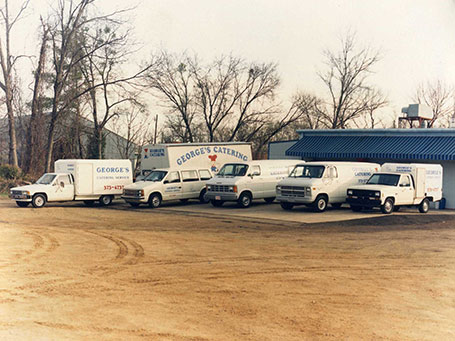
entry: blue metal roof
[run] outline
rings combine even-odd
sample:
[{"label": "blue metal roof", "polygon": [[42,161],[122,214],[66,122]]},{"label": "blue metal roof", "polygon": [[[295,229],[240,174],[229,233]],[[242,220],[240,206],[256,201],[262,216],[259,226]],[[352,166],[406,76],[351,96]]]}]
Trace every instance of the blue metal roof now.
[{"label": "blue metal roof", "polygon": [[302,138],[286,151],[286,155],[306,158],[329,159],[359,159],[424,160],[455,160],[455,129],[409,129],[405,130],[397,129],[389,130],[345,130],[331,131],[327,130],[319,131],[298,131]]}]

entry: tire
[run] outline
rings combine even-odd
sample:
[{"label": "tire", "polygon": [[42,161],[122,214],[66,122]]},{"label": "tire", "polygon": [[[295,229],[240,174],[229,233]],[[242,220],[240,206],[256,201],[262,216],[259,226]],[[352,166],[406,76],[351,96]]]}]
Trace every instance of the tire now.
[{"label": "tire", "polygon": [[390,214],[393,212],[394,208],[394,204],[393,199],[389,198],[387,198],[384,203],[385,204],[381,205],[381,209],[382,213],[386,214]]},{"label": "tire", "polygon": [[135,202],[129,202],[129,204],[132,205],[130,206],[135,208],[139,207],[140,204]]},{"label": "tire", "polygon": [[109,206],[112,202],[112,196],[106,195],[104,195],[99,198],[99,202],[101,206]]},{"label": "tire", "polygon": [[91,207],[94,205],[95,201],[93,200],[85,200],[83,201],[86,206]]},{"label": "tire", "polygon": [[419,208],[419,212],[422,213],[427,213],[429,210],[429,206],[430,204],[428,199],[426,198],[420,203]]},{"label": "tire", "polygon": [[264,199],[267,204],[269,204],[273,203],[273,202],[275,199],[275,197],[270,197],[268,198],[264,198]]},{"label": "tire", "polygon": [[336,209],[340,209],[342,205],[342,203],[331,203],[331,207],[335,208]]},{"label": "tire", "polygon": [[200,203],[205,204],[206,204],[210,201],[209,200],[205,198],[206,191],[205,187],[200,193],[199,198]]},{"label": "tire", "polygon": [[22,207],[27,207],[30,203],[28,202],[20,201],[16,201],[17,206]]},{"label": "tire", "polygon": [[150,208],[158,208],[161,204],[161,202],[162,200],[160,195],[156,193],[150,195],[148,203]]},{"label": "tire", "polygon": [[250,207],[252,200],[251,194],[247,193],[249,192],[245,192],[243,193],[242,193],[237,201],[238,206],[242,208],[246,208]]},{"label": "tire", "polygon": [[32,199],[32,203],[33,207],[38,208],[39,208],[43,207],[46,203],[46,197],[42,194],[35,194]]},{"label": "tire", "polygon": [[220,207],[222,206],[224,202],[220,200],[212,200],[209,202],[213,205],[212,206],[216,207]]},{"label": "tire", "polygon": [[363,208],[362,206],[352,205],[350,206],[352,211],[355,212],[360,212],[364,209]]},{"label": "tire", "polygon": [[183,203],[187,203],[189,199],[180,199],[180,202]]},{"label": "tire", "polygon": [[291,209],[295,206],[292,203],[282,202],[280,204],[282,208],[283,209],[288,211],[293,210]]},{"label": "tire", "polygon": [[316,198],[316,199],[313,206],[316,211],[319,212],[323,212],[325,211],[327,207],[328,201],[326,197],[322,195],[321,195]]}]

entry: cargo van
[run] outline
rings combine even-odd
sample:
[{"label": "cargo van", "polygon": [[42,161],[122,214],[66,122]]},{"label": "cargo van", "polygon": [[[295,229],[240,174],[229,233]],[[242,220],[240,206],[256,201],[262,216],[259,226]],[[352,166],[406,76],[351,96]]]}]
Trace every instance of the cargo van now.
[{"label": "cargo van", "polygon": [[181,143],[159,144],[150,144],[143,147],[141,155],[141,173],[135,180],[141,180],[150,173],[153,169],[208,169],[213,173],[217,173],[224,164],[230,162],[247,162],[252,160],[251,143],[239,142],[219,142],[215,143]]},{"label": "cargo van", "polygon": [[51,202],[80,200],[90,207],[97,201],[104,206],[109,205],[115,197],[120,197],[124,187],[132,183],[131,160],[67,160],[59,160],[54,163],[54,173],[45,173],[35,184],[12,188],[10,191],[10,197],[15,200],[18,206],[25,207],[31,203],[35,208],[43,207],[47,202]]},{"label": "cargo van", "polygon": [[222,206],[225,201],[236,201],[239,207],[246,208],[251,205],[252,200],[259,199],[263,199],[268,203],[273,202],[276,196],[275,191],[276,184],[281,180],[289,175],[296,164],[303,161],[289,160],[258,160],[249,162],[229,163],[225,164],[220,170],[215,177],[208,181],[206,187],[207,190],[205,196],[210,201],[213,206],[218,207]]},{"label": "cargo van", "polygon": [[379,207],[384,214],[389,214],[394,211],[398,211],[402,206],[412,206],[417,207],[421,213],[427,213],[430,206],[430,202],[436,202],[442,199],[442,191],[443,169],[440,164],[418,164],[414,163],[408,164],[390,163],[386,163],[382,165],[380,172],[374,173],[370,178],[365,185],[349,187],[347,191],[348,201],[353,211],[360,211],[365,208]]},{"label": "cargo van", "polygon": [[278,183],[276,187],[276,196],[283,209],[290,210],[296,205],[306,205],[313,208],[319,212],[324,212],[328,204],[338,209],[345,202],[347,197],[346,192],[348,187],[365,183],[373,173],[379,170],[380,164],[361,162],[342,162],[322,161],[320,162],[310,162],[298,164],[289,176]]},{"label": "cargo van", "polygon": [[153,170],[142,180],[125,187],[122,198],[133,207],[137,207],[141,204],[147,204],[152,208],[156,208],[160,206],[163,201],[174,200],[178,200],[185,202],[191,199],[197,199],[202,203],[208,203],[204,197],[206,182],[212,178],[212,172],[207,168],[193,168],[189,169],[169,168],[167,169],[157,169]]}]

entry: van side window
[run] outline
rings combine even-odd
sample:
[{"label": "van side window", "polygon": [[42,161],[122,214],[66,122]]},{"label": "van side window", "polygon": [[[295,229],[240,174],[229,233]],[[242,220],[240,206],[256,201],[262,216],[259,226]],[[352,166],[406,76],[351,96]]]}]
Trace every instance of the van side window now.
[{"label": "van side window", "polygon": [[410,183],[409,176],[405,175],[407,176],[402,176],[399,186],[402,187],[410,187]]},{"label": "van side window", "polygon": [[175,172],[170,172],[166,180],[167,180],[168,183],[173,183],[180,182],[180,177],[178,172],[177,171]]},{"label": "van side window", "polygon": [[204,170],[199,170],[200,179],[204,181],[207,180],[211,179],[212,178],[211,174],[208,170],[202,169]]},{"label": "van side window", "polygon": [[251,175],[256,175],[254,176],[261,175],[261,171],[260,166],[254,165],[256,166],[252,166],[251,171]]},{"label": "van side window", "polygon": [[57,180],[57,184],[58,182],[59,186],[62,181],[64,184],[64,186],[72,184],[71,183],[68,175],[60,175]]},{"label": "van side window", "polygon": [[182,178],[183,182],[185,182],[198,181],[199,179],[197,172],[198,171],[192,170],[188,171],[182,171]]}]

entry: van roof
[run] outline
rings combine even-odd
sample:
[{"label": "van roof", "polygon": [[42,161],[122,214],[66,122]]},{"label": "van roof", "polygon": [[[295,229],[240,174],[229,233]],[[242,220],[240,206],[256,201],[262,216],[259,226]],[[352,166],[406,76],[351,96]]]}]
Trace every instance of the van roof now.
[{"label": "van roof", "polygon": [[378,163],[368,162],[358,162],[352,161],[354,162],[340,161],[309,161],[311,162],[307,162],[304,164],[311,165],[330,165],[349,166],[356,165],[371,166],[375,166],[379,165]]}]

